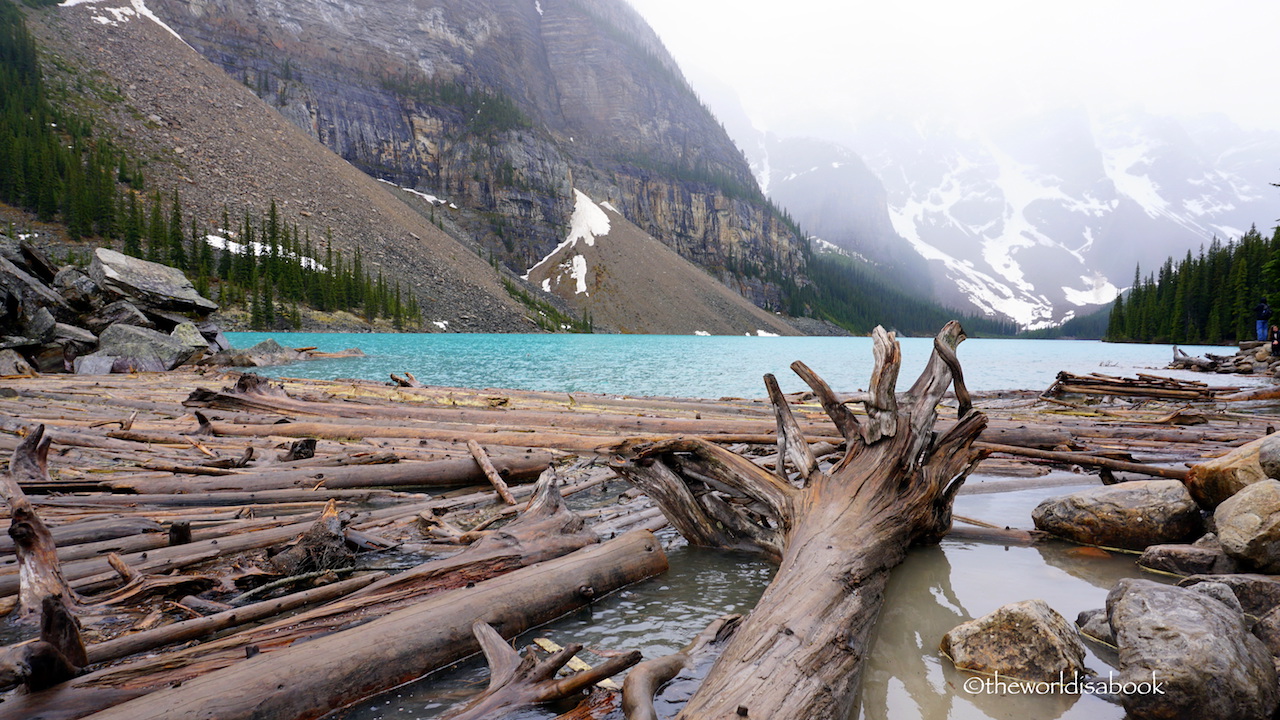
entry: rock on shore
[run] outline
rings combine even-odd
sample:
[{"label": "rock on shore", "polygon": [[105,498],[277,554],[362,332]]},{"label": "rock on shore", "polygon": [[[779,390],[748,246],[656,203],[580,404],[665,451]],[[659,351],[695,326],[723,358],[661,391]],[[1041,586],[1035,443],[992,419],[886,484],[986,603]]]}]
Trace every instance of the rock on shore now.
[{"label": "rock on shore", "polygon": [[127,256],[104,247],[96,250],[86,273],[72,266],[58,268],[42,251],[25,241],[17,241],[0,234],[0,351],[14,351],[0,359],[3,368],[19,375],[30,371],[99,373],[138,370],[168,370],[206,354],[227,349],[229,345],[219,327],[207,319],[218,305],[199,295],[181,270]]},{"label": "rock on shore", "polygon": [[1045,500],[1034,509],[1032,517],[1037,529],[1080,543],[1110,547],[1140,550],[1150,545],[1189,541],[1199,536],[1203,531],[1201,512],[1184,485],[1176,480],[1129,481],[1116,485],[1093,488]]}]

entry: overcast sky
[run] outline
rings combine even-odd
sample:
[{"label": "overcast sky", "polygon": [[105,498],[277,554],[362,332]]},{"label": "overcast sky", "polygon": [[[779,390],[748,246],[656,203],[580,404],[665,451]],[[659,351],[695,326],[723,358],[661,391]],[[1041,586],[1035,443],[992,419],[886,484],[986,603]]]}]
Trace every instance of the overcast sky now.
[{"label": "overcast sky", "polygon": [[1068,0],[1051,4],[1024,0],[891,0],[839,2],[828,0],[628,0],[652,25],[697,88],[704,73],[735,89],[756,123],[784,133],[805,130],[807,116],[911,115],[922,111],[972,116],[981,122],[1052,104],[1079,104],[1098,109],[1138,106],[1152,112],[1182,114],[1222,111],[1246,127],[1280,130],[1280,52],[1274,36],[1280,28],[1280,3],[1273,0]]}]

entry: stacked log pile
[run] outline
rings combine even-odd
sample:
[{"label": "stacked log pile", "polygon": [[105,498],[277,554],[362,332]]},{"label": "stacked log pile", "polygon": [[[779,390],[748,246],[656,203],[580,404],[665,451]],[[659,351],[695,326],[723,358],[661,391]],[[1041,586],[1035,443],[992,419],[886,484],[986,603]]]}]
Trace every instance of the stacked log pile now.
[{"label": "stacked log pile", "polygon": [[[484,649],[495,666],[494,696],[517,703],[580,688],[547,679],[559,662],[520,661],[496,646],[484,624],[506,639],[663,567],[661,546],[649,533],[668,524],[656,505],[618,480],[615,469],[653,468],[647,457],[675,464],[699,489],[701,507],[759,521],[760,504],[738,502],[715,480],[717,463],[732,455],[737,473],[796,496],[799,470],[831,475],[850,443],[869,444],[860,428],[887,427],[886,409],[896,403],[937,419],[935,453],[947,438],[968,438],[978,467],[1014,475],[1035,475],[1050,465],[1156,476],[1265,435],[1266,420],[1206,414],[1206,424],[1191,429],[1158,422],[1176,407],[1063,406],[1024,396],[978,399],[933,384],[896,397],[892,382],[878,388],[868,411],[856,410],[815,379],[813,393],[784,396],[773,387],[770,400],[643,398],[506,390],[471,390],[351,381],[271,380],[223,371],[180,369],[174,372],[8,378],[0,389],[0,453],[15,453],[8,472],[25,500],[4,505],[16,529],[26,506],[47,526],[46,568],[56,562],[65,590],[23,599],[24,540],[0,549],[0,606],[11,608],[8,625],[30,617],[20,639],[37,637],[69,660],[54,673],[34,672],[22,644],[7,647],[13,694],[0,704],[0,717],[174,717],[178,707],[225,717],[311,718]],[[71,623],[45,601],[56,594],[80,626],[84,658],[59,633]],[[712,629],[698,646],[729,646],[736,621]],[[749,542],[782,556],[780,536],[761,526]],[[948,530],[938,508],[924,532],[932,538]],[[589,707],[612,708],[619,703],[596,690]],[[951,373],[945,357],[932,372]]]},{"label": "stacked log pile", "polygon": [[1212,401],[1241,390],[1237,387],[1211,387],[1202,382],[1181,380],[1139,373],[1136,378],[1126,378],[1094,373],[1082,375],[1065,372],[1058,373],[1055,382],[1045,391],[1048,396],[1075,394],[1191,401]]},{"label": "stacked log pile", "polygon": [[73,266],[59,267],[35,246],[0,235],[0,375],[18,375],[33,372],[75,372],[91,374],[118,372],[168,370],[203,356],[230,348],[219,327],[207,318],[218,306],[199,295],[180,270],[98,248],[84,273]]}]

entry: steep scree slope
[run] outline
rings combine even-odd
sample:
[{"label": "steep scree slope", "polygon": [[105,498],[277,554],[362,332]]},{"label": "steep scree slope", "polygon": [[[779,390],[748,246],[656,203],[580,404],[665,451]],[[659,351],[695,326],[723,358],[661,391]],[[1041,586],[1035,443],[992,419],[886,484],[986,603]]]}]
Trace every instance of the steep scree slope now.
[{"label": "steep scree slope", "polygon": [[709,111],[700,103],[651,29],[623,0],[417,0],[410,2],[283,0],[152,0],[151,7],[193,46],[271,104],[303,130],[373,176],[439,196],[461,207],[458,223],[509,268],[521,272],[557,246],[573,211],[573,187],[610,202],[627,218],[763,307],[779,307],[790,282],[802,282],[807,249],[759,192],[745,160]]}]

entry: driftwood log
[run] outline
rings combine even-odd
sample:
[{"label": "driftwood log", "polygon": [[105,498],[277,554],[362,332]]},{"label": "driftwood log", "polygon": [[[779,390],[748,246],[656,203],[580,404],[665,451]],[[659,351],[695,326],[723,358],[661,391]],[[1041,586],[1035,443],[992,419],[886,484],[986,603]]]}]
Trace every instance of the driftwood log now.
[{"label": "driftwood log", "polygon": [[46,480],[50,442],[44,433],[44,425],[39,425],[30,430],[15,450],[10,461],[9,472],[0,478],[0,493],[9,508],[11,519],[9,534],[14,544],[19,566],[19,586],[17,616],[19,622],[38,621],[40,626],[39,640],[15,647],[0,656],[0,689],[23,683],[31,691],[43,690],[77,675],[88,662],[79,623],[74,613],[75,597],[62,575],[52,535],[26,497],[20,485],[21,480]]},{"label": "driftwood log", "polygon": [[[472,545],[455,556],[433,560],[393,576],[363,581],[363,586],[328,604],[189,648],[97,671],[68,683],[61,691],[27,698],[20,710],[35,715],[69,704],[67,696],[75,696],[78,714],[104,709],[132,697],[173,685],[180,685],[242,662],[249,652],[274,655],[353,626],[402,611],[432,595],[451,591],[463,591],[526,566],[550,561],[599,542],[597,534],[563,502],[556,472],[549,469],[539,480],[528,503],[518,518],[500,529],[482,533]],[[190,636],[185,628],[155,633],[132,641],[128,635],[118,641],[90,647],[89,654],[95,661],[119,656],[120,647],[135,652],[139,644],[153,647],[156,641],[174,642]],[[242,625],[253,609],[246,607],[224,613],[217,622]],[[617,571],[626,574],[637,562],[647,565],[648,559],[622,557]],[[191,631],[212,627],[215,617],[190,622]],[[501,601],[517,609],[523,598],[518,593]],[[582,584],[562,589],[570,597],[581,594]],[[0,703],[0,719],[9,720],[5,704]],[[494,608],[486,606],[473,606],[476,612]],[[345,582],[350,587],[362,579]],[[316,525],[325,523],[323,515]]]},{"label": "driftwood log", "polygon": [[[895,336],[878,327],[874,333],[875,364],[863,417],[855,415],[816,374],[797,361],[791,367],[807,382],[847,443],[846,455],[827,471],[815,466],[785,400],[767,379],[778,425],[779,449],[797,472],[773,474],[735,454],[694,437],[655,443],[624,443],[613,465],[620,474],[651,495],[674,525],[691,543],[739,549],[751,548],[780,560],[778,573],[679,718],[845,718],[853,705],[859,676],[890,570],[902,561],[910,544],[936,542],[950,529],[952,499],[980,456],[972,445],[985,426],[986,416],[972,409],[954,349],[965,337],[960,324],[951,321],[935,338],[933,353],[923,373],[901,400],[894,394],[901,354]],[[959,407],[959,420],[940,437],[933,430],[940,400],[953,384]]]}]

